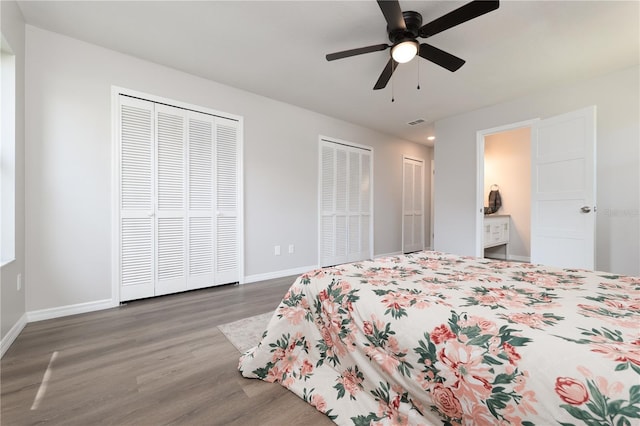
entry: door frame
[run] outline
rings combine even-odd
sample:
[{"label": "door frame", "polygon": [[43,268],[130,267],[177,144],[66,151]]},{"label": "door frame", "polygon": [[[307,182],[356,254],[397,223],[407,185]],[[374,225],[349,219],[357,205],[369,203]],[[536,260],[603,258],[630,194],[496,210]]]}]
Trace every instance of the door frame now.
[{"label": "door frame", "polygon": [[483,257],[484,253],[483,240],[484,200],[484,167],[485,145],[485,137],[502,132],[524,128],[532,128],[534,124],[540,120],[540,118],[533,118],[535,119],[526,120],[482,130],[476,131],[476,168],[477,172],[476,179],[476,197],[475,252],[475,257]]}]

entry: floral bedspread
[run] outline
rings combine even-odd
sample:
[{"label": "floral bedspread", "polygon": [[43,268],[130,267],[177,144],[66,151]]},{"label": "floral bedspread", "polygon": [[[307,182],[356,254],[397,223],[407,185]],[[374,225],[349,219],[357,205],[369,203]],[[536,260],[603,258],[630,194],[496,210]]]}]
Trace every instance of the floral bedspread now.
[{"label": "floral bedspread", "polygon": [[398,424],[425,425],[640,425],[640,277],[619,276],[600,272],[556,269],[537,265],[461,257],[434,252],[420,253],[343,265],[314,271],[299,277],[285,295],[258,346],[244,353],[238,367],[245,377],[280,383],[340,425]]}]

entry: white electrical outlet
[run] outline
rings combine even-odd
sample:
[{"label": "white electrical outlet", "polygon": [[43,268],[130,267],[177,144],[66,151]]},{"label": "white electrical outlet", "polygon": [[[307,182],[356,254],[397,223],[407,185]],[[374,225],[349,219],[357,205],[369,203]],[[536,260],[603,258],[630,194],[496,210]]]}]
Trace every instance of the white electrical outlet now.
[{"label": "white electrical outlet", "polygon": [[281,253],[280,245],[276,245],[275,247],[274,245],[274,254],[277,256],[279,256]]},{"label": "white electrical outlet", "polygon": [[21,291],[22,285],[22,277],[20,273],[17,276],[17,291]]},{"label": "white electrical outlet", "polygon": [[288,247],[288,252],[289,254],[293,254],[294,252],[294,244],[290,244]]}]

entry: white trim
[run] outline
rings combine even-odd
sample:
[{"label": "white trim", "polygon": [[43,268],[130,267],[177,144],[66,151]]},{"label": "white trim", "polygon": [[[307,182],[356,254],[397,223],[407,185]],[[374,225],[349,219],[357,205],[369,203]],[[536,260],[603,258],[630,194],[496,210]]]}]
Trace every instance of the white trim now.
[{"label": "white trim", "polygon": [[137,91],[130,89],[117,86],[112,86],[112,92],[116,97],[120,94],[127,96],[134,97],[149,101],[168,105],[212,115],[222,118],[230,119],[242,123],[242,116],[237,115],[212,109],[204,106],[187,103],[172,99]]},{"label": "white trim", "polygon": [[244,274],[245,272],[245,241],[244,230],[245,226],[244,205],[244,122],[244,118],[236,115],[238,123],[237,145],[236,148],[238,154],[237,195],[237,212],[236,212],[238,220],[237,232],[238,250],[238,284],[244,284],[246,278]]},{"label": "white trim", "polygon": [[25,312],[18,320],[8,332],[0,342],[0,358],[2,358],[6,352],[16,339],[25,327],[27,323],[27,315]]},{"label": "white trim", "polygon": [[111,182],[111,227],[110,231],[111,239],[111,296],[113,300],[119,301],[121,296],[120,291],[119,279],[120,275],[118,259],[120,255],[119,240],[119,219],[120,211],[119,204],[120,192],[119,187],[120,165],[118,160],[120,156],[119,139],[119,135],[120,131],[118,115],[119,103],[119,94],[123,90],[115,86],[111,86],[111,117],[112,123],[111,127],[112,131],[111,139],[112,147],[111,170],[112,171]]},{"label": "white trim", "polygon": [[70,305],[27,312],[26,314],[28,322],[33,322],[79,314],[113,308],[120,305],[112,299],[104,299],[106,300],[101,300]]},{"label": "white trim", "polygon": [[540,119],[538,118],[527,120],[476,131],[476,155],[477,159],[476,164],[477,175],[476,180],[476,210],[475,257],[483,257],[484,252],[483,237],[484,205],[484,158],[485,146],[484,141],[486,136],[511,130],[528,127],[530,128]]},{"label": "white trim", "polygon": [[280,278],[295,275],[300,275],[313,270],[319,269],[319,265],[312,265],[310,266],[301,267],[285,270],[283,270],[266,273],[250,275],[251,276],[245,276],[243,281],[239,282],[242,284],[253,283],[266,280]]},{"label": "white trim", "polygon": [[336,138],[320,135],[319,136],[320,142],[324,141],[349,147],[358,148],[366,151],[370,151],[373,155],[374,148],[370,146],[360,144]]}]

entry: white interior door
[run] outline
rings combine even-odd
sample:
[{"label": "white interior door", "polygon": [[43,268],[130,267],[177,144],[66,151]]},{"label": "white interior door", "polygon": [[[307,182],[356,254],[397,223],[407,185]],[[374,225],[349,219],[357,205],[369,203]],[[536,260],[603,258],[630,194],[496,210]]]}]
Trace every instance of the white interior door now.
[{"label": "white interior door", "polygon": [[214,285],[214,159],[214,119],[211,115],[188,111],[187,138],[187,184],[188,188],[187,231],[188,248],[187,253],[187,290],[196,289]]},{"label": "white interior door", "polygon": [[157,279],[155,289],[155,295],[162,295],[186,290],[186,175],[186,111],[179,108],[156,104],[156,164],[157,199],[155,215],[156,221],[156,263]]},{"label": "white interior door", "polygon": [[403,252],[407,253],[425,249],[424,248],[424,161],[410,158],[404,156],[403,161],[403,227],[402,242]]},{"label": "white interior door", "polygon": [[216,211],[214,228],[215,232],[215,284],[222,284],[238,282],[240,278],[241,243],[240,238],[240,165],[239,134],[240,128],[237,121],[220,118],[216,118],[215,135],[215,207]]},{"label": "white interior door", "polygon": [[119,193],[118,254],[118,270],[121,300],[130,300],[154,296],[155,276],[155,206],[155,168],[154,103],[127,97],[120,97],[119,113],[119,157],[118,161],[120,174]]},{"label": "white interior door", "polygon": [[592,106],[584,109],[538,121],[532,127],[532,178],[531,259],[533,263],[569,268],[594,269],[596,192],[595,177],[596,116],[596,107]]}]

